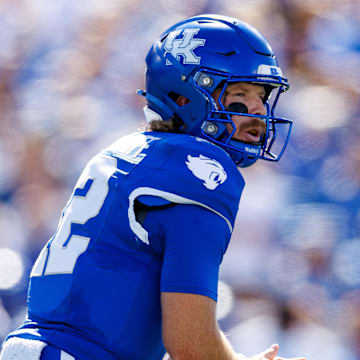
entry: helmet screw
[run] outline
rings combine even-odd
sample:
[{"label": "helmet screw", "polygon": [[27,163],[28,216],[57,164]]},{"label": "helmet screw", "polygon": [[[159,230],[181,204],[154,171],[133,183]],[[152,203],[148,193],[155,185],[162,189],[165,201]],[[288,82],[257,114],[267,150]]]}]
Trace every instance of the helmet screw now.
[{"label": "helmet screw", "polygon": [[211,122],[207,122],[205,129],[205,132],[209,134],[210,135],[215,135],[217,133],[218,129],[218,128],[215,124]]},{"label": "helmet screw", "polygon": [[196,80],[200,85],[208,88],[211,87],[214,81],[212,77],[205,73],[201,72],[197,74],[197,78]]},{"label": "helmet screw", "polygon": [[215,132],[215,126],[214,125],[210,125],[210,127],[209,125],[207,130],[211,133]]},{"label": "helmet screw", "polygon": [[185,81],[186,80],[186,76],[184,75],[182,75],[181,78],[182,81]]},{"label": "helmet screw", "polygon": [[208,85],[209,85],[211,81],[209,77],[204,77],[202,80],[203,85],[207,86]]}]

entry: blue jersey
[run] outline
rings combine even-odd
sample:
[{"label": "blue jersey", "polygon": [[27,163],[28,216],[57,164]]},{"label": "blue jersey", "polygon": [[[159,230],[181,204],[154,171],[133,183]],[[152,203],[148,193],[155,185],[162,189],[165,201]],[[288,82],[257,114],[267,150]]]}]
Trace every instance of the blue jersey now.
[{"label": "blue jersey", "polygon": [[[161,291],[193,293],[208,296],[216,301],[218,268],[232,232],[244,181],[232,160],[222,149],[204,140],[187,135],[168,133],[148,132],[133,134],[120,139],[89,161],[79,179],[70,199],[63,211],[56,233],[43,249],[32,269],[28,294],[28,316],[24,325],[9,335],[41,340],[65,350],[77,359],[161,360],[165,352],[161,337],[161,312],[160,295]],[[140,218],[138,208],[146,209],[145,219]]]}]

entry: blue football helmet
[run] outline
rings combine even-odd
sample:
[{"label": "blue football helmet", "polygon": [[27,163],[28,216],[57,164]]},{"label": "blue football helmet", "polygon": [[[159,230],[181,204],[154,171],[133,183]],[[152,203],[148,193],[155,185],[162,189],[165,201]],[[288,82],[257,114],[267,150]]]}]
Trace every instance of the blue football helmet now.
[{"label": "blue football helmet", "polygon": [[[239,168],[252,165],[258,158],[273,161],[278,161],[287,147],[293,121],[273,115],[280,94],[290,88],[287,79],[283,77],[270,45],[258,31],[246,23],[234,18],[216,15],[201,15],[184,20],[167,29],[152,46],[146,57],[145,91],[139,89],[138,93],[146,97],[147,105],[144,109],[148,122],[155,119],[166,121],[172,118],[177,122],[179,131],[209,140],[226,150]],[[233,82],[245,82],[263,85],[266,93],[264,103],[267,111],[267,115],[249,114],[245,104],[235,103],[226,108],[220,100],[227,87]],[[232,115],[260,118],[266,123],[266,132],[258,143],[249,143],[232,139],[237,127],[231,119]],[[184,106],[177,105],[176,98],[181,95],[189,100]],[[212,96],[214,89],[222,89],[217,103]],[[275,88],[277,92],[270,103],[270,94]]]}]

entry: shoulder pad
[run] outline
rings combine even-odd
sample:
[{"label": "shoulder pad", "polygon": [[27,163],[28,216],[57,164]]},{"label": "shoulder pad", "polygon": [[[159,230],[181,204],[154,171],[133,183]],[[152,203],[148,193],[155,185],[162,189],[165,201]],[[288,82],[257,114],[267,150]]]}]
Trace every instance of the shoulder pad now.
[{"label": "shoulder pad", "polygon": [[[231,231],[233,227],[241,195],[245,182],[235,164],[227,153],[219,147],[203,139],[183,134],[166,133],[161,135],[161,140],[156,141],[142,162],[134,171],[134,186],[130,198],[136,199],[146,205],[161,206],[167,202],[196,204],[204,207],[216,213],[227,221]],[[153,198],[161,198],[156,200]]]}]

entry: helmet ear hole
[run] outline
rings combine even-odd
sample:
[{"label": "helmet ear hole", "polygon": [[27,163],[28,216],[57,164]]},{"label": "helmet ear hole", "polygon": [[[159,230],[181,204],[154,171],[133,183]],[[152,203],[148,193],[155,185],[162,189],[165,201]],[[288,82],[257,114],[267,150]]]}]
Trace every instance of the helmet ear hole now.
[{"label": "helmet ear hole", "polygon": [[168,95],[172,101],[173,100],[177,105],[182,106],[183,106],[189,103],[190,101],[189,99],[184,96],[178,94],[174,92],[169,92]]},{"label": "helmet ear hole", "polygon": [[181,95],[175,92],[172,91],[168,93],[168,97],[176,103],[178,99]]}]

